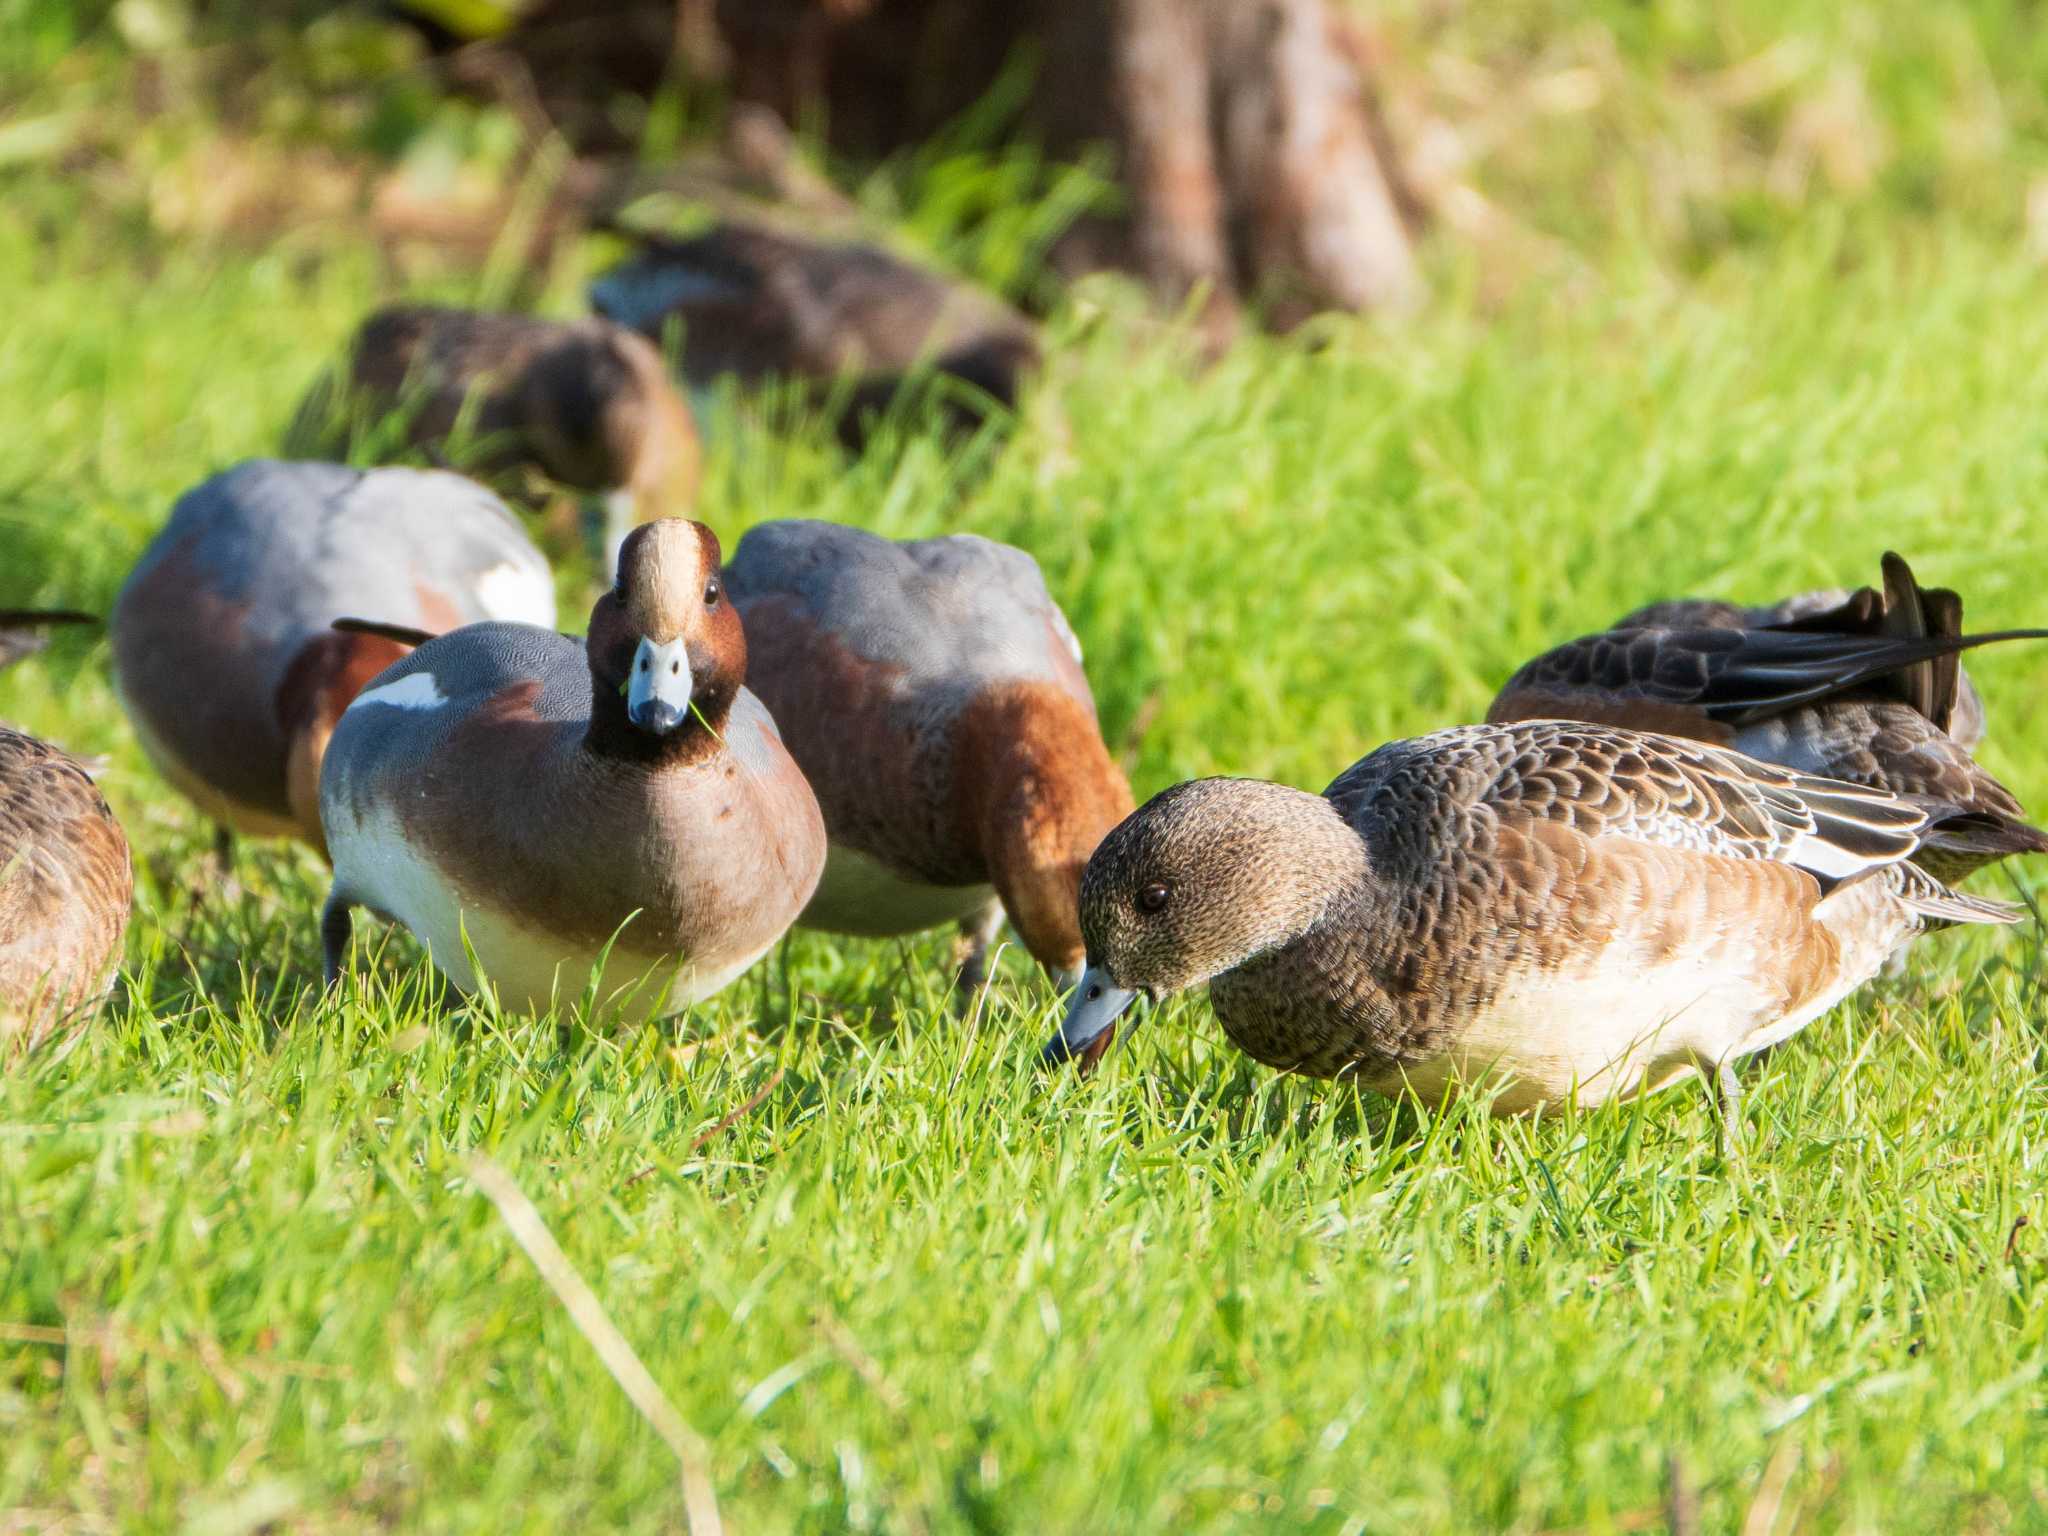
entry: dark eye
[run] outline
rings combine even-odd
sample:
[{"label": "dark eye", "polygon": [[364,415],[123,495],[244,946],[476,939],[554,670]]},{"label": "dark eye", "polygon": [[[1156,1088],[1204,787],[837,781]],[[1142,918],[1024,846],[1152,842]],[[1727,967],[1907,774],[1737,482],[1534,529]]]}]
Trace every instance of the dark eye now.
[{"label": "dark eye", "polygon": [[1140,911],[1149,914],[1161,912],[1168,904],[1170,892],[1165,884],[1156,883],[1147,886],[1140,891],[1137,900],[1137,905]]},{"label": "dark eye", "polygon": [[707,607],[715,607],[719,601],[722,594],[722,589],[720,583],[716,578],[712,578],[707,584],[704,593],[704,602]]}]

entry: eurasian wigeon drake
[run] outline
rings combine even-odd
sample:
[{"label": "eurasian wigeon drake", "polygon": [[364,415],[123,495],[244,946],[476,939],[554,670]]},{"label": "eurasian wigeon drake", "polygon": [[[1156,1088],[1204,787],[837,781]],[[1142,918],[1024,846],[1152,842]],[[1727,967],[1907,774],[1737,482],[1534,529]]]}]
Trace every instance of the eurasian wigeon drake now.
[{"label": "eurasian wigeon drake", "polygon": [[[26,733],[0,725],[0,1060],[20,1049],[30,1048],[81,1020],[102,993],[106,974],[118,958],[129,917],[133,885],[130,848],[119,824],[83,764],[52,745]],[[68,612],[0,611],[0,667],[38,647],[41,627],[55,623],[89,622],[91,616]]]},{"label": "eurasian wigeon drake", "polygon": [[555,615],[553,573],[511,513],[489,491],[453,473],[399,468],[364,471],[326,463],[256,460],[217,475],[184,495],[126,582],[111,620],[115,683],[144,748],[166,779],[225,829],[260,836],[297,836],[320,848],[319,767],[330,733],[357,689],[405,653],[407,646],[381,635],[336,633],[332,620],[358,615],[435,632],[494,617],[552,625]]},{"label": "eurasian wigeon drake", "polygon": [[1101,836],[1132,808],[1130,788],[1103,743],[1077,640],[1030,556],[971,534],[897,543],[862,530],[793,519],[756,526],[743,537],[725,576],[749,635],[749,685],[761,695],[818,795],[832,841],[824,879],[801,920],[808,927],[869,936],[899,935],[957,921],[971,945],[962,984],[979,985],[989,945],[1006,911],[1027,948],[1055,977],[1070,980],[1083,959],[1075,905],[1081,870]]},{"label": "eurasian wigeon drake", "polygon": [[[1040,344],[1030,322],[994,297],[866,244],[818,242],[758,225],[728,222],[686,239],[622,230],[640,249],[591,284],[590,299],[596,311],[659,342],[676,326],[684,376],[701,389],[728,375],[747,385],[775,377],[854,382],[845,399],[820,389],[819,401],[836,405],[841,439],[858,450],[871,415],[880,412],[920,368],[963,381],[1007,409],[1015,409],[1025,379],[1041,364]],[[953,425],[970,430],[984,415],[971,396],[954,393],[944,400]]]},{"label": "eurasian wigeon drake", "polygon": [[656,347],[632,330],[603,319],[566,320],[422,305],[402,305],[379,310],[363,322],[349,347],[346,395],[337,403],[328,379],[311,392],[289,439],[297,451],[330,447],[342,426],[390,421],[402,429],[406,445],[447,455],[463,471],[491,478],[532,470],[552,483],[593,497],[605,531],[605,569],[609,575],[626,532],[637,523],[691,512],[700,478],[701,450],[690,408],[671,382]]},{"label": "eurasian wigeon drake", "polygon": [[426,641],[356,698],[333,732],[320,797],[335,878],[321,923],[329,984],[339,975],[355,904],[405,924],[459,989],[476,989],[471,950],[505,1006],[532,1011],[579,998],[602,957],[607,997],[627,1019],[675,1010],[717,991],[775,944],[810,899],[825,861],[825,832],[816,801],[761,702],[742,686],[748,655],[740,618],[720,586],[718,540],[698,523],[663,519],[634,530],[622,548],[617,584],[595,603],[586,642],[522,624],[476,624]]},{"label": "eurasian wigeon drake", "polygon": [[1877,787],[1966,814],[1941,816],[1917,858],[1945,881],[2012,853],[2048,851],[2048,835],[2025,822],[2019,801],[1971,757],[1970,748],[1983,735],[1983,706],[1960,669],[1960,651],[2001,640],[2048,637],[2042,629],[1964,635],[1961,600],[1951,590],[1921,587],[1899,555],[1883,559],[1884,591],[1816,592],[1759,610],[1689,599],[1658,604],[1629,615],[1613,629],[1568,643],[1526,664],[1510,679],[1487,713],[1492,723],[1557,717],[1657,731],[1727,747],[1792,769]]},{"label": "eurasian wigeon drake", "polygon": [[1083,876],[1080,909],[1089,967],[1046,1057],[1092,1062],[1109,1043],[1117,1018],[1140,992],[1156,997],[1205,982],[1227,1037],[1261,1063],[1314,1076],[1352,1075],[1376,1090],[1436,1099],[1454,1084],[1493,1075],[1502,1085],[1492,1107],[1506,1113],[1572,1099],[1589,1105],[1703,1074],[1718,1083],[1731,1126],[1738,1095],[1731,1064],[1798,1031],[1875,973],[1897,946],[1929,927],[2015,920],[2013,908],[1951,891],[1912,861],[1937,813],[1881,790],[1814,777],[1692,742],[1616,728],[1543,721],[1455,728],[1387,745],[1354,765],[1319,796],[1259,780],[1211,779],[1182,783],[1153,798],[1106,837]]}]

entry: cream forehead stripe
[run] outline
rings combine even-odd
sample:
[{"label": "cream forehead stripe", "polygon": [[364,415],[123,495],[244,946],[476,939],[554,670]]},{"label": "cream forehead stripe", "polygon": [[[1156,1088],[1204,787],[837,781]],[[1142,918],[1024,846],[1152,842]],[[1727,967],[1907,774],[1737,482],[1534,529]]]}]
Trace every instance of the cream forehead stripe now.
[{"label": "cream forehead stripe", "polygon": [[710,574],[705,547],[694,525],[673,519],[645,525],[637,535],[641,541],[626,596],[627,611],[646,637],[671,642],[681,633],[692,614],[701,608],[703,585]]},{"label": "cream forehead stripe", "polygon": [[370,688],[357,695],[348,707],[348,713],[369,705],[381,705],[412,710],[432,710],[447,703],[447,698],[439,689],[435,677],[429,672],[415,672],[393,682]]}]

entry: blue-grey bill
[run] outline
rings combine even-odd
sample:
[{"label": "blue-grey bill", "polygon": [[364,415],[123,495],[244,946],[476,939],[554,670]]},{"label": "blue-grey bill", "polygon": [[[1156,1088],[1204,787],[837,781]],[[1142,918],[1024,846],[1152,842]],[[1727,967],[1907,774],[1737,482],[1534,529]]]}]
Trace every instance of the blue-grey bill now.
[{"label": "blue-grey bill", "polygon": [[1083,1072],[1092,1069],[1114,1039],[1117,1021],[1136,999],[1136,991],[1115,987],[1100,968],[1092,965],[1085,970],[1070,999],[1060,1031],[1044,1047],[1041,1058],[1047,1065],[1074,1061]]}]

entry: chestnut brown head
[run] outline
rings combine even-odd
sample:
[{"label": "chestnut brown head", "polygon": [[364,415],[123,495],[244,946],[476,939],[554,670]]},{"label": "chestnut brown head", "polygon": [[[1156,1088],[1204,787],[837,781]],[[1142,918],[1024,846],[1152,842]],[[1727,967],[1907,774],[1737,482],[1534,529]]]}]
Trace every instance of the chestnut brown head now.
[{"label": "chestnut brown head", "polygon": [[593,678],[593,727],[626,730],[652,742],[682,739],[701,731],[719,732],[744,677],[747,653],[740,618],[722,590],[720,545],[715,535],[701,524],[671,517],[636,527],[620,547],[615,584],[594,605],[586,645]]}]

